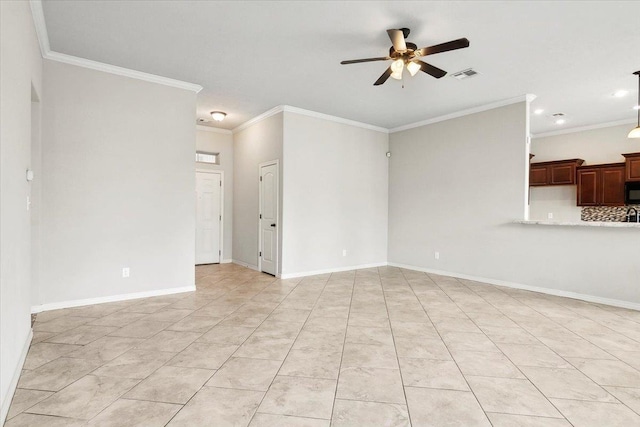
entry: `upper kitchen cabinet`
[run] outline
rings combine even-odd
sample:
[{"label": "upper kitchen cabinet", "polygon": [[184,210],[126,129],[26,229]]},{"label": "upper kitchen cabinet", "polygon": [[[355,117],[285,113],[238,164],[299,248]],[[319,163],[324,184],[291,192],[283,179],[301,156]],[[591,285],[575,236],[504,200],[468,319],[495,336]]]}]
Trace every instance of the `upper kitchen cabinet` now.
[{"label": "upper kitchen cabinet", "polygon": [[625,180],[631,182],[635,182],[640,181],[640,153],[631,153],[622,155],[626,158],[626,175]]},{"label": "upper kitchen cabinet", "polygon": [[576,185],[576,169],[585,162],[581,159],[569,159],[565,160],[531,163],[530,166],[530,177],[529,182],[530,186],[568,185]]},{"label": "upper kitchen cabinet", "polygon": [[624,197],[625,169],[625,163],[610,164],[577,167],[577,206],[624,206],[625,202]]}]

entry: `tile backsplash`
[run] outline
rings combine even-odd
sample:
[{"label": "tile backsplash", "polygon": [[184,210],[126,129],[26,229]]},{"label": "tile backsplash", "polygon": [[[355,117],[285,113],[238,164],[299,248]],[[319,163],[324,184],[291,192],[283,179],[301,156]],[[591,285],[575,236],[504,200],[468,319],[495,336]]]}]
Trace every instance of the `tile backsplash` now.
[{"label": "tile backsplash", "polygon": [[640,205],[634,205],[632,206],[628,206],[612,207],[608,206],[588,207],[583,207],[581,213],[581,220],[584,221],[617,222],[622,222],[626,220],[627,210],[631,207],[635,207],[640,213]]}]

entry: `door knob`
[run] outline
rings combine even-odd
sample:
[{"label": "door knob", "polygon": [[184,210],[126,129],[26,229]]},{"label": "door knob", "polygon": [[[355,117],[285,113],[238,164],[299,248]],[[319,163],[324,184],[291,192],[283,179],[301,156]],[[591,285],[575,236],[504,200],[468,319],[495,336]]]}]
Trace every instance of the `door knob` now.
[{"label": "door knob", "polygon": [[274,223],[270,225],[272,226],[270,227],[274,227],[277,225]]}]

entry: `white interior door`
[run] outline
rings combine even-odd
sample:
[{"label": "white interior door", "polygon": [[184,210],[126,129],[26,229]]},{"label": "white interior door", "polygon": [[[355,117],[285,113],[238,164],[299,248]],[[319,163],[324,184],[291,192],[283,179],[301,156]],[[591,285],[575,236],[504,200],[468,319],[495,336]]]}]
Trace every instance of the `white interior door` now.
[{"label": "white interior door", "polygon": [[221,219],[221,175],[217,173],[196,172],[196,264],[220,263],[220,245]]},{"label": "white interior door", "polygon": [[268,164],[260,167],[260,255],[260,270],[276,276],[278,261],[278,235],[277,231],[278,223],[278,164]]}]

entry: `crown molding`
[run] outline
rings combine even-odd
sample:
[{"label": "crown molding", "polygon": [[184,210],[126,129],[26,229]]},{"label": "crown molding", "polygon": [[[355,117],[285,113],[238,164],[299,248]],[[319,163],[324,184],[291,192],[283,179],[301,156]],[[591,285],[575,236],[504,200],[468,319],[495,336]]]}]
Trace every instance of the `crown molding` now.
[{"label": "crown molding", "polygon": [[537,96],[533,94],[526,94],[517,97],[495,102],[472,108],[441,116],[413,123],[390,129],[389,128],[389,133],[395,133],[440,122],[457,118],[497,108],[521,102],[531,103]]},{"label": "crown molding", "polygon": [[621,120],[602,123],[593,125],[589,125],[565,129],[560,130],[541,133],[532,135],[531,138],[540,138],[553,136],[580,132],[598,129],[630,124],[636,124],[636,119],[635,118],[631,119],[627,119]]},{"label": "crown molding", "polygon": [[172,87],[193,91],[198,94],[203,88],[202,86],[195,84],[129,69],[86,59],[53,51],[51,50],[43,11],[42,0],[30,0],[30,5],[35,28],[41,52],[43,58],[59,62],[113,74],[150,82]]},{"label": "crown molding", "polygon": [[334,122],[362,128],[379,132],[387,134],[389,133],[389,129],[365,123],[330,115],[287,105],[283,105],[283,111],[316,118]]},{"label": "crown molding", "polygon": [[30,6],[32,13],[36,33],[40,47],[41,53],[43,57],[51,51],[50,46],[46,24],[44,17],[42,2],[41,0],[30,0]]},{"label": "crown molding", "polygon": [[202,86],[182,81],[129,69],[86,59],[56,52],[51,51],[43,57],[50,60],[113,74],[132,78],[149,82],[191,91],[198,93],[203,89]]},{"label": "crown molding", "polygon": [[208,126],[200,125],[196,125],[196,129],[202,131],[212,132],[216,133],[232,135],[232,131],[227,129],[216,128]]},{"label": "crown molding", "polygon": [[284,105],[279,105],[241,124],[232,130],[232,133],[238,133],[259,122],[284,111]]},{"label": "crown molding", "polygon": [[353,126],[388,134],[389,130],[385,128],[372,125],[339,117],[291,106],[287,105],[279,105],[243,123],[232,130],[234,134],[243,130],[251,126],[276,114],[283,112],[287,112],[302,115]]}]

